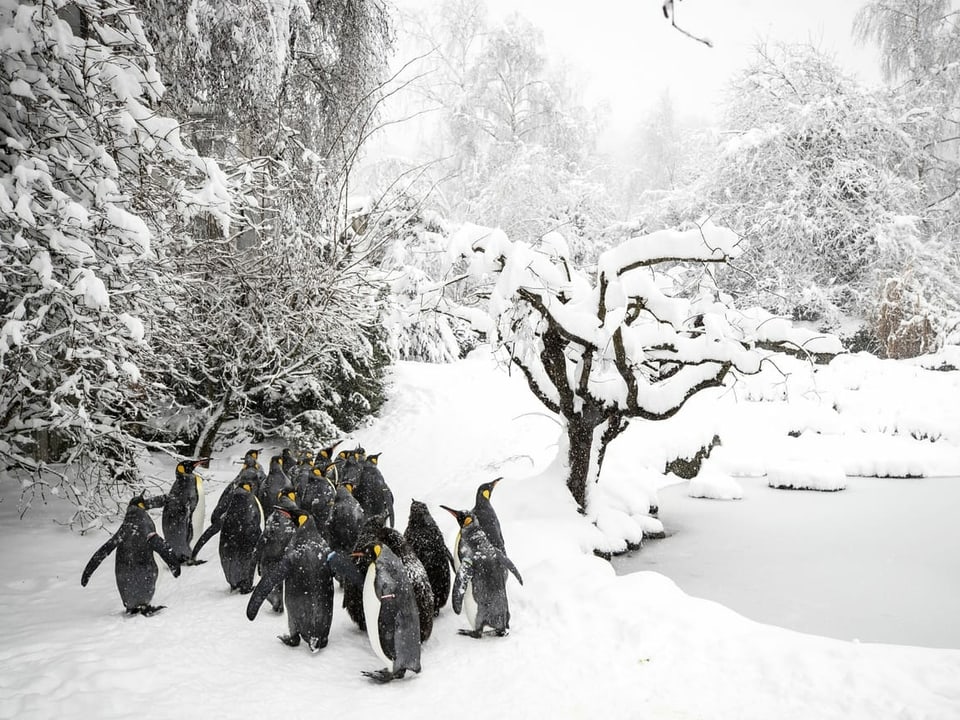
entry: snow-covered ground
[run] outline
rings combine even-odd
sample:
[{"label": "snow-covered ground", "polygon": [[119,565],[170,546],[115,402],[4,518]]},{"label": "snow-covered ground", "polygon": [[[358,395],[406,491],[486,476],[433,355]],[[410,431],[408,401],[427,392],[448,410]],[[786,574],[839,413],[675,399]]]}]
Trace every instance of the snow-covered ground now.
[{"label": "snow-covered ground", "polygon": [[[16,489],[4,485],[0,524],[4,551],[0,556],[0,718],[92,717],[117,718],[324,716],[402,720],[432,715],[481,713],[493,717],[626,718],[952,720],[960,716],[960,651],[847,642],[761,625],[712,602],[688,596],[662,574],[647,571],[618,577],[610,564],[584,551],[592,544],[615,546],[644,522],[641,497],[656,497],[664,455],[692,451],[718,433],[724,442],[709,462],[714,471],[742,482],[745,499],[689,501],[747,508],[756,481],[772,464],[816,459],[853,473],[960,474],[960,428],[955,407],[943,407],[943,397],[960,397],[956,373],[928,373],[914,364],[843,358],[814,381],[797,365],[786,383],[758,377],[711,396],[720,404],[699,401],[672,421],[631,430],[610,448],[604,490],[594,495],[590,515],[602,518],[606,536],[577,513],[552,461],[557,449],[557,427],[528,393],[521,377],[503,375],[483,353],[449,366],[402,363],[394,371],[393,397],[377,421],[355,436],[369,452],[382,452],[380,468],[396,493],[398,526],[404,526],[410,497],[425,501],[449,539],[456,525],[437,505],[469,507],[477,484],[503,474],[492,500],[501,518],[508,553],[523,574],[524,586],[508,582],[512,619],[509,637],[475,640],[455,634],[465,623],[446,606],[423,650],[423,673],[385,686],[373,686],[359,672],[380,667],[366,640],[338,606],[328,647],[316,654],[283,645],[274,636],[286,631],[286,619],[263,611],[254,623],[243,616],[247,597],[229,594],[212,547],[202,552],[211,562],[184,570],[178,579],[162,569],[154,602],[169,607],[152,618],[124,616],[108,560],[84,589],[79,574],[106,534],[80,537],[50,522],[63,508],[37,508],[17,522]],[[222,452],[208,474],[209,510],[245,447]],[[933,541],[910,533],[908,523],[888,529],[905,543]],[[852,498],[853,484],[821,499]],[[173,479],[173,467],[156,469],[164,486]],[[828,547],[817,551],[824,564],[834,558]]]}]

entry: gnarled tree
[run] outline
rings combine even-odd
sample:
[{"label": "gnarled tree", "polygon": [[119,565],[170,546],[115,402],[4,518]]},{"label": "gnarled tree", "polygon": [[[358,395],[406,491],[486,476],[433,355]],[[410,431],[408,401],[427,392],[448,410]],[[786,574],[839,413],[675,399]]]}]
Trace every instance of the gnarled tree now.
[{"label": "gnarled tree", "polygon": [[521,370],[532,392],[550,410],[561,416],[565,427],[566,485],[581,509],[586,507],[590,485],[598,480],[607,445],[625,430],[632,419],[655,421],[675,416],[697,392],[722,385],[730,372],[756,373],[769,351],[784,351],[818,358],[842,351],[838,340],[804,330],[760,310],[738,313],[710,281],[707,264],[725,262],[739,254],[739,239],[733,232],[708,224],[685,231],[662,231],[629,240],[600,256],[594,281],[572,267],[564,239],[557,233],[548,234],[538,246],[510,241],[502,231],[467,225],[452,237],[451,250],[455,256],[471,258],[467,275],[486,276],[491,284],[485,309],[467,308],[438,300],[441,309],[471,320],[493,344],[506,350],[512,365]]}]

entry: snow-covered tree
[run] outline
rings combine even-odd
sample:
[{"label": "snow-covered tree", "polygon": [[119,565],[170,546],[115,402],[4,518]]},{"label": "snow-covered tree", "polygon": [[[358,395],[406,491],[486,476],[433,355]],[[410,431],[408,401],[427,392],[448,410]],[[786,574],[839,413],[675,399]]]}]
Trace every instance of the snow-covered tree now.
[{"label": "snow-covered tree", "polygon": [[68,495],[78,504],[77,520],[87,521],[99,513],[105,501],[137,484],[135,457],[144,444],[146,410],[158,389],[145,380],[143,363],[148,334],[163,306],[155,265],[168,254],[168,231],[202,212],[228,226],[228,183],[216,165],[183,145],[177,123],[155,112],[163,90],[143,28],[131,5],[121,0],[27,3],[3,0],[0,5],[0,133],[3,137],[0,159],[0,458],[22,479],[25,501],[47,489]]},{"label": "snow-covered tree", "polygon": [[740,253],[740,240],[734,233],[708,223],[686,231],[662,231],[629,240],[601,254],[593,281],[573,266],[565,240],[557,233],[548,234],[538,245],[509,240],[502,231],[467,225],[454,234],[451,245],[452,256],[468,259],[467,275],[489,279],[489,295],[481,309],[441,302],[442,309],[470,319],[525,377],[530,389],[546,408],[563,418],[566,485],[581,509],[586,506],[590,487],[599,479],[606,446],[625,430],[631,419],[653,421],[669,418],[681,410],[689,399],[704,389],[720,386],[731,371],[757,372],[767,350],[784,350],[814,358],[841,351],[837,339],[797,328],[758,309],[738,313],[710,281],[709,264],[726,262]]}]

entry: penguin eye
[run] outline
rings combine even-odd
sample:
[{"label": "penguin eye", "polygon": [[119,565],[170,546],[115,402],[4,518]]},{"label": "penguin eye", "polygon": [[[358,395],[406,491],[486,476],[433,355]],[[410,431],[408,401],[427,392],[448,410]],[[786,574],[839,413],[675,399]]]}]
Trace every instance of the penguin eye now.
[{"label": "penguin eye", "polygon": [[466,526],[472,523],[472,519],[470,516],[466,516],[468,517],[465,517],[463,522],[463,526]]}]

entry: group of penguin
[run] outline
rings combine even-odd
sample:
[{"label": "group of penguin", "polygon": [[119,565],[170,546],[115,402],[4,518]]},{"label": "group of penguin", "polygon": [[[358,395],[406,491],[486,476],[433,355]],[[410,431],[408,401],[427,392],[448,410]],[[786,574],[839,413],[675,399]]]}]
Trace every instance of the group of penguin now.
[{"label": "group of penguin", "polygon": [[[479,485],[472,510],[458,510],[441,505],[459,524],[452,554],[426,504],[413,500],[404,534],[394,529],[394,497],[378,466],[379,455],[367,455],[362,448],[334,453],[336,446],[295,455],[288,449],[271,458],[267,474],[259,464],[260,448],[246,451],[239,474],[223,491],[206,529],[203,481],[196,468],[208,466],[210,458],[180,461],[168,493],[148,498],[141,494],[131,499],[120,528],[87,562],[80,584],[84,587],[103,560],[116,549],[116,583],[127,614],[152,615],[164,607],[151,605],[158,575],[155,552],[178,578],[182,565],[202,564],[197,554],[212,537],[219,534],[219,556],[224,577],[232,590],[250,594],[245,614],[252,622],[266,600],[276,613],[286,613],[289,633],[278,638],[291,647],[305,641],[313,653],[326,646],[332,621],[335,581],[343,587],[343,606],[361,631],[366,631],[374,652],[385,664],[384,669],[362,673],[380,683],[404,677],[407,670],[420,673],[420,645],[431,636],[433,621],[450,597],[455,614],[465,613],[470,628],[458,632],[479,639],[487,627],[499,637],[508,634],[510,616],[505,586],[510,572],[522,584],[520,573],[506,554],[499,519],[489,499],[499,479]],[[162,508],[162,537],[147,511]]]}]

